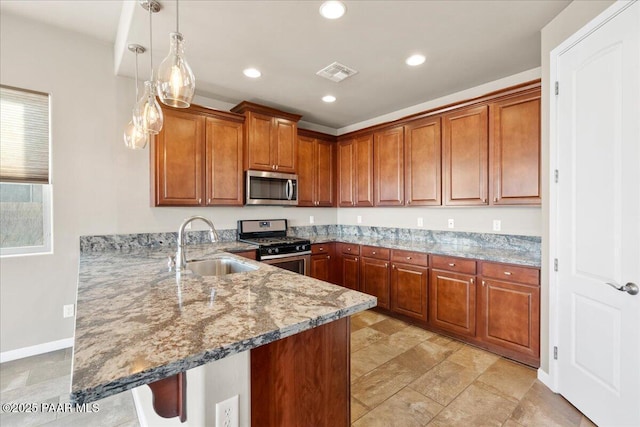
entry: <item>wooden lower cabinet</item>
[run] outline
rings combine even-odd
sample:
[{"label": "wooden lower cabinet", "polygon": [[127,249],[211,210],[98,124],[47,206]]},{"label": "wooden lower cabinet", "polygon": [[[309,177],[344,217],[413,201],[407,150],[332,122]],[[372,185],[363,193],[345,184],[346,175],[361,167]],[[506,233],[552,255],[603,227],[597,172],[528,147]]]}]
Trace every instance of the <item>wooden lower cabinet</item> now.
[{"label": "wooden lower cabinet", "polygon": [[428,267],[406,264],[393,263],[391,270],[391,311],[426,322],[427,315]]},{"label": "wooden lower cabinet", "polygon": [[312,254],[310,260],[310,276],[317,279],[333,283],[336,282],[335,274],[334,261],[335,243],[328,243],[326,244],[313,244],[311,247]]},{"label": "wooden lower cabinet", "polygon": [[360,291],[377,297],[377,307],[386,309],[390,309],[390,291],[389,262],[385,260],[363,257],[361,258],[360,273],[361,280],[360,285]]},{"label": "wooden lower cabinet", "polygon": [[431,326],[444,331],[463,336],[476,337],[476,291],[475,276],[448,271],[432,269],[430,277],[429,310],[429,321]]},{"label": "wooden lower cabinet", "polygon": [[285,426],[346,427],[350,424],[350,323],[347,317],[262,346],[251,350],[251,425],[260,427]]},{"label": "wooden lower cabinet", "polygon": [[360,252],[360,246],[356,244],[340,243],[336,243],[335,251],[336,253],[335,276],[335,283],[353,290],[359,290],[360,274],[360,260],[359,256]]},{"label": "wooden lower cabinet", "polygon": [[507,277],[509,281],[485,276],[482,277],[478,298],[478,338],[491,349],[505,355],[535,366],[539,365],[540,337],[540,300],[539,269],[512,266],[494,263],[483,263],[482,272],[490,276],[498,276]]}]

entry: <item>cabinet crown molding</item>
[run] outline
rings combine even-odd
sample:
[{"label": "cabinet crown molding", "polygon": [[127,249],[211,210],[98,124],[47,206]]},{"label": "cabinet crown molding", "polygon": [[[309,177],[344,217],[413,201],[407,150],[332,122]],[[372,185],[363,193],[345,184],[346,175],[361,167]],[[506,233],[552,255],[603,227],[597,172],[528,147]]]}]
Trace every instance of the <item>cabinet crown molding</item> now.
[{"label": "cabinet crown molding", "polygon": [[230,110],[230,111],[234,113],[245,114],[245,112],[252,112],[287,119],[292,121],[297,122],[302,118],[302,115],[287,112],[270,107],[254,103],[247,101],[243,101]]}]

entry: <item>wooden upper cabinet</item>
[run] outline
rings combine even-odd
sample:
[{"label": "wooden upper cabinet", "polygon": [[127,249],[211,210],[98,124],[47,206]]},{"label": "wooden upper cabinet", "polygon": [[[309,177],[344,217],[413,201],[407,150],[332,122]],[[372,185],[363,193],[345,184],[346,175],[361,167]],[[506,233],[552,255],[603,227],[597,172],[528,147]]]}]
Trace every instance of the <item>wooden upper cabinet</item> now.
[{"label": "wooden upper cabinet", "polygon": [[340,142],[338,146],[338,180],[339,184],[338,193],[338,205],[341,207],[364,206],[374,206],[373,192],[374,166],[373,152],[374,152],[373,134],[368,134],[354,139]]},{"label": "wooden upper cabinet", "polygon": [[243,205],[242,184],[243,127],[244,117],[234,114],[213,110],[193,105],[187,109],[177,109],[163,106],[164,122],[163,129],[152,144],[150,152],[152,192],[152,206],[163,206]]},{"label": "wooden upper cabinet", "polygon": [[243,171],[242,167],[243,157],[243,122],[232,122],[215,118],[206,117],[206,186],[206,205],[243,205]]},{"label": "wooden upper cabinet", "polygon": [[374,147],[373,151],[374,155],[374,202],[375,206],[400,206],[404,204],[404,126],[400,126],[374,133]]},{"label": "wooden upper cabinet", "polygon": [[374,206],[373,190],[374,176],[374,163],[373,154],[374,150],[373,135],[369,134],[355,139],[355,151],[356,155],[355,166],[356,166],[354,171],[356,175],[355,183],[356,185],[355,196],[355,206]]},{"label": "wooden upper cabinet", "polygon": [[443,173],[445,205],[488,205],[488,105],[458,110],[443,116]]},{"label": "wooden upper cabinet", "polygon": [[336,166],[335,143],[303,135],[298,135],[298,206],[322,206],[327,207],[336,206],[335,200],[336,186]]},{"label": "wooden upper cabinet", "polygon": [[541,106],[540,89],[527,94],[523,95],[490,104],[490,115],[491,119],[490,128],[491,178],[490,197],[494,205],[541,204],[540,164],[541,134]]},{"label": "wooden upper cabinet", "polygon": [[408,123],[405,127],[405,141],[404,145],[405,159],[404,163],[405,175],[405,205],[441,205],[441,130],[440,117],[433,117]]},{"label": "wooden upper cabinet", "polygon": [[152,143],[151,151],[152,175],[152,204],[156,206],[197,206],[202,204],[204,196],[203,180],[204,176],[203,164],[204,160],[204,146],[202,142],[205,134],[205,118],[190,112],[164,108],[164,127]]},{"label": "wooden upper cabinet", "polygon": [[245,101],[230,109],[235,113],[244,114],[247,119],[245,127],[245,155],[244,168],[254,170],[276,171],[286,173],[297,173],[297,123],[302,116]]},{"label": "wooden upper cabinet", "polygon": [[343,207],[350,207],[355,205],[355,162],[356,158],[355,149],[356,145],[354,140],[348,140],[350,141],[339,142],[338,147],[338,206]]}]

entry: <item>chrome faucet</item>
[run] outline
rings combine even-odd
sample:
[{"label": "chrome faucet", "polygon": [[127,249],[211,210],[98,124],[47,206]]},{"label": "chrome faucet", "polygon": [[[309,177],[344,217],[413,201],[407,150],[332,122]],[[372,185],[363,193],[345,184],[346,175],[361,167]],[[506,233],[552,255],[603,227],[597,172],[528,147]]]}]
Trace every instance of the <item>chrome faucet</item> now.
[{"label": "chrome faucet", "polygon": [[210,220],[205,217],[201,216],[193,216],[184,220],[184,221],[180,226],[178,231],[177,244],[178,249],[176,255],[176,272],[180,272],[184,268],[186,267],[186,255],[184,245],[185,245],[184,238],[184,231],[187,225],[197,219],[201,220],[207,224],[210,228],[209,232],[210,234],[211,242],[219,241],[219,237],[217,232],[213,224]]}]

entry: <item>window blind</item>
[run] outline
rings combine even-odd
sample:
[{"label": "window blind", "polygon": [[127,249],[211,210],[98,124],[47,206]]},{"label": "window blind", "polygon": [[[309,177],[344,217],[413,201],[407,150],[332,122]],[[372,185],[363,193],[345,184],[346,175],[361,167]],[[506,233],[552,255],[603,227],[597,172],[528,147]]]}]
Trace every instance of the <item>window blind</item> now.
[{"label": "window blind", "polygon": [[17,89],[5,86],[0,86],[0,182],[32,183],[49,184],[49,95],[41,93]]}]

